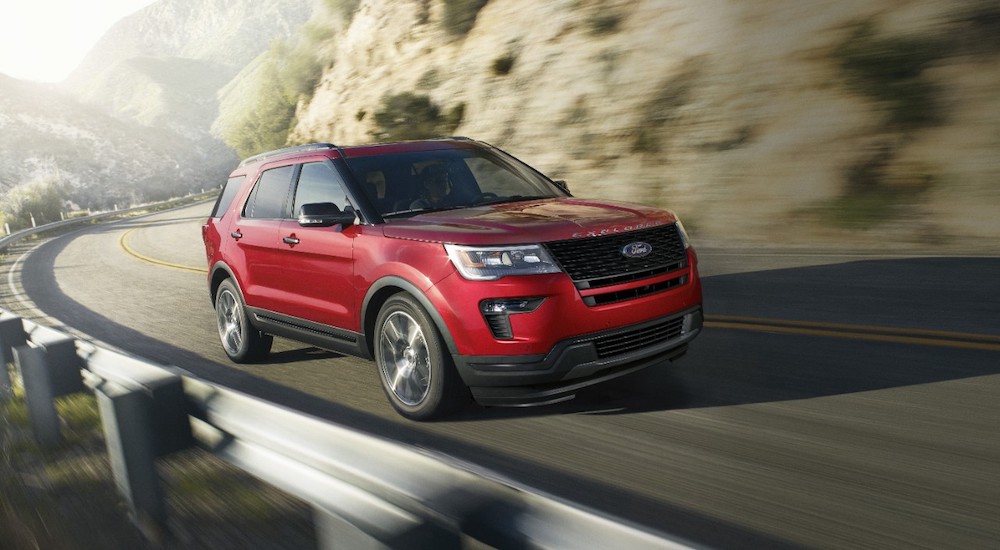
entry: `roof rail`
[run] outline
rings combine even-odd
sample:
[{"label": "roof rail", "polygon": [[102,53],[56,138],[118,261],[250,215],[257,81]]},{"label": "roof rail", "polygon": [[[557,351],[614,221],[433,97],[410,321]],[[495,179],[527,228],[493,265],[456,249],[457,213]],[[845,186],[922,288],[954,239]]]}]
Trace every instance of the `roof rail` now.
[{"label": "roof rail", "polygon": [[442,139],[446,139],[457,140],[466,141],[474,141],[470,138],[465,136],[448,136]]},{"label": "roof rail", "polygon": [[258,154],[245,159],[237,166],[242,166],[268,158],[290,153],[317,150],[334,149],[339,148],[335,145],[330,143],[311,143],[308,144],[286,147]]}]

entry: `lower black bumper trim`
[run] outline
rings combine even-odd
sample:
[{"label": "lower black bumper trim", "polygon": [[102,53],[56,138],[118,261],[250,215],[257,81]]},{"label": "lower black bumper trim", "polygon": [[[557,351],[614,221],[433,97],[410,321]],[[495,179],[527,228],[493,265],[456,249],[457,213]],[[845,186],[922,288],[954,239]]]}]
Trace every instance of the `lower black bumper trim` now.
[{"label": "lower black bumper trim", "polygon": [[[455,356],[455,363],[463,380],[469,388],[477,402],[484,405],[525,406],[546,404],[571,398],[580,389],[679,357],[685,353],[689,342],[700,333],[703,322],[701,307],[697,306],[685,311],[628,327],[619,328],[599,334],[586,335],[559,342],[548,355],[483,357],[479,356]],[[676,336],[639,349],[608,357],[601,357],[594,343],[606,334],[614,335],[683,318],[683,330]]]}]

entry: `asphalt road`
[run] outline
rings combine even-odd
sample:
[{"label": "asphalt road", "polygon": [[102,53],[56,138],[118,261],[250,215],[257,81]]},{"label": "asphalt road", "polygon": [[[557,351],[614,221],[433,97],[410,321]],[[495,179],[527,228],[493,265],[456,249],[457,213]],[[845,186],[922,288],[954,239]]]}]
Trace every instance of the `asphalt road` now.
[{"label": "asphalt road", "polygon": [[567,404],[531,409],[469,409],[445,422],[418,424],[397,417],[383,396],[373,364],[280,340],[267,363],[241,366],[229,363],[220,347],[204,279],[200,226],[211,206],[203,204],[147,218],[93,228],[49,241],[20,260],[12,270],[8,302],[28,302],[55,321],[125,350],[318,416],[475,462],[548,492],[712,546],[728,548],[798,546],[834,548],[997,548],[1000,533],[1000,258],[854,256],[755,251],[700,250],[708,326],[685,358],[593,389]]}]

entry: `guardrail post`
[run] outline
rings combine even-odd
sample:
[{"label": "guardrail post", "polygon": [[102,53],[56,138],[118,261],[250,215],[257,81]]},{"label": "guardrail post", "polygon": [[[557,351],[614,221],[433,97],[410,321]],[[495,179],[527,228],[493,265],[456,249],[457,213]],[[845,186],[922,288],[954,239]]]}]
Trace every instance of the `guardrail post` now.
[{"label": "guardrail post", "polygon": [[31,426],[37,442],[44,446],[52,446],[58,444],[61,438],[60,422],[55,405],[55,399],[64,395],[81,392],[85,389],[80,370],[83,363],[76,354],[75,341],[68,338],[49,342],[41,346],[24,345],[13,348],[14,361],[22,377],[26,402]]},{"label": "guardrail post", "polygon": [[54,401],[55,397],[48,373],[45,349],[25,345],[13,348],[13,354],[16,365],[20,372],[24,384],[25,396],[30,424],[36,441],[43,446],[53,446],[59,443],[61,434],[60,423]]},{"label": "guardrail post", "polygon": [[13,394],[13,388],[7,362],[5,361],[0,362],[0,404],[10,399]]},{"label": "guardrail post", "polygon": [[151,397],[142,389],[128,388],[106,381],[95,388],[101,418],[113,474],[118,489],[128,502],[133,521],[147,539],[156,543],[162,543],[167,533],[167,513],[164,495],[155,465],[157,454]]},{"label": "guardrail post", "polygon": [[17,317],[8,317],[0,319],[0,403],[12,396],[12,384],[7,364],[13,362],[12,348],[18,346],[22,346],[26,344],[26,335],[21,318]]}]

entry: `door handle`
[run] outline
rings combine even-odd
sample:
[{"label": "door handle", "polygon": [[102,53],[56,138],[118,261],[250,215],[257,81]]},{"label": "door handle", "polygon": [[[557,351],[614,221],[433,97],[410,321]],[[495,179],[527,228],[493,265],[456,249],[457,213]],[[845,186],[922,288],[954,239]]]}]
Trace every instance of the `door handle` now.
[{"label": "door handle", "polygon": [[231,237],[237,240],[242,239],[243,235],[238,229],[232,232],[231,233]]},{"label": "door handle", "polygon": [[300,239],[297,238],[293,236],[287,236],[282,239],[285,244],[292,245],[296,245],[300,243]]}]

